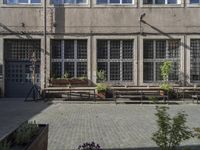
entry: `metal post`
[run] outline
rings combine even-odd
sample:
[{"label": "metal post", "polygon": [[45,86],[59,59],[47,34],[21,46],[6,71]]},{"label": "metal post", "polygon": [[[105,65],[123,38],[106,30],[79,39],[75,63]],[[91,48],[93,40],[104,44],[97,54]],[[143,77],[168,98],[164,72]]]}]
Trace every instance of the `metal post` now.
[{"label": "metal post", "polygon": [[44,0],[44,9],[43,7],[44,13],[44,87],[46,87],[46,56],[47,42],[47,15],[46,17],[47,13],[46,0]]}]

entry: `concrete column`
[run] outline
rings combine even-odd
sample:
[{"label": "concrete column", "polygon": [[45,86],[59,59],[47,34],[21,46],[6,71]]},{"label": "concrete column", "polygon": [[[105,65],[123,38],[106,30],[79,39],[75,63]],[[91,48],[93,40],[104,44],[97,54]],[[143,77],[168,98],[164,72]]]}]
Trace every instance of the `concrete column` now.
[{"label": "concrete column", "polygon": [[91,37],[93,38],[91,39],[92,43],[91,51],[92,59],[91,57],[92,62],[91,60],[92,68],[91,67],[92,75],[92,82],[95,83],[96,83],[96,77],[97,79],[96,75],[97,71],[96,73],[97,67],[97,47],[96,49],[97,42],[96,38]]},{"label": "concrete column", "polygon": [[180,38],[181,42],[180,51],[180,73],[179,80],[181,81],[181,85],[184,85],[185,83],[185,49],[186,51],[185,46],[185,42],[184,38],[185,40],[184,36],[181,36]]},{"label": "concrete column", "polygon": [[143,37],[139,35],[138,36],[138,40],[139,38],[138,45],[138,56],[137,54],[138,58],[138,72],[137,70],[138,74],[138,79],[137,79],[139,84],[137,85],[142,86],[143,84]]},{"label": "concrete column", "polygon": [[4,64],[4,48],[3,44],[4,46],[3,40],[4,39],[0,37],[0,66],[2,66],[2,75],[0,75],[0,88],[1,92],[0,90],[1,94],[0,96],[4,96],[5,92],[5,85],[4,87],[5,83],[5,80],[4,82],[5,77]]},{"label": "concrete column", "polygon": [[92,59],[92,44],[93,46],[92,41],[92,36],[90,36],[87,40],[87,65],[88,75],[87,75],[89,80],[92,80],[92,67],[93,61],[91,61]]}]

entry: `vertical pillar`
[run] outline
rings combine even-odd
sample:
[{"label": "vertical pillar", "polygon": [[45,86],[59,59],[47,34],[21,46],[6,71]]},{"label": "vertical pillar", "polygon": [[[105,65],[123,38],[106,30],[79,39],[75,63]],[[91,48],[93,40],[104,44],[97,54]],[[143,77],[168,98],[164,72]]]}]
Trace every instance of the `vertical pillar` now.
[{"label": "vertical pillar", "polygon": [[4,39],[0,37],[0,70],[1,68],[0,73],[0,88],[1,92],[0,90],[1,94],[0,92],[1,95],[0,96],[4,96],[5,92],[5,83],[4,78],[5,80],[4,66],[4,49],[3,44],[4,46],[3,40]]},{"label": "vertical pillar", "polygon": [[96,77],[97,63],[97,48],[96,47],[97,43],[97,39],[92,37],[91,42],[92,42],[91,46],[92,44],[91,48],[91,52],[92,58],[91,59],[92,69],[91,67],[92,77],[91,78],[93,83],[96,83],[96,78],[98,77]]}]

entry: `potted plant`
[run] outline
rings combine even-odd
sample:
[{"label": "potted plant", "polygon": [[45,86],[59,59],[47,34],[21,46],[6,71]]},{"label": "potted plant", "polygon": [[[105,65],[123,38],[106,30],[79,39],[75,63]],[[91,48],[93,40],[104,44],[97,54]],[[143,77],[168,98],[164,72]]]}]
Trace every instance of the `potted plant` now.
[{"label": "potted plant", "polygon": [[52,86],[66,86],[70,84],[69,79],[69,75],[66,71],[62,78],[56,78],[55,75],[51,78],[50,82]]},{"label": "potted plant", "polygon": [[34,122],[32,123],[31,121],[30,123],[26,122],[21,125],[15,130],[2,139],[0,141],[0,149],[3,150],[47,150],[48,142],[48,125],[41,124],[37,124]]},{"label": "potted plant", "polygon": [[106,97],[106,93],[108,89],[108,88],[107,84],[103,83],[97,83],[96,87],[97,91],[97,96],[102,99],[105,99]]}]

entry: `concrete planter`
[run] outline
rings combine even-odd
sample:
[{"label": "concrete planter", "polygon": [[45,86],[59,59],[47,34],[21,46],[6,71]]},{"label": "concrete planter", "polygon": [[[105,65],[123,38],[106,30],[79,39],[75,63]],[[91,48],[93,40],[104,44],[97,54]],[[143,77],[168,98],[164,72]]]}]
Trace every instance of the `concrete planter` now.
[{"label": "concrete planter", "polygon": [[53,79],[51,80],[50,81],[50,85],[54,87],[59,87],[74,86],[88,86],[88,82],[89,83],[87,79],[82,79],[84,80],[78,79]]},{"label": "concrete planter", "polygon": [[0,141],[1,142],[7,141],[8,142],[12,145],[10,145],[10,150],[47,150],[48,148],[48,125],[42,124],[37,125],[39,126],[39,131],[37,135],[33,137],[33,138],[30,143],[29,143],[25,145],[18,145],[14,142],[15,140],[15,135],[18,128],[6,136],[2,139]]}]

